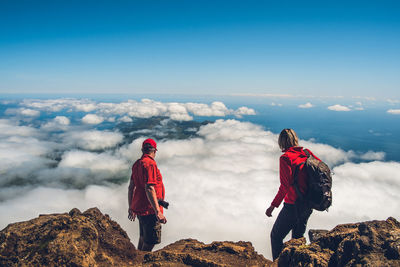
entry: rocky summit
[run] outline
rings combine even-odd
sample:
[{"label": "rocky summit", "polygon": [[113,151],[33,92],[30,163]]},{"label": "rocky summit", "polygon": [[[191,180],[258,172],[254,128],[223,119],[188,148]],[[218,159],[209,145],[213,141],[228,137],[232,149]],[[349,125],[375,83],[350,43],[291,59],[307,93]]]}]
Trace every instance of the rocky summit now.
[{"label": "rocky summit", "polygon": [[273,263],[257,253],[250,242],[214,242],[210,244],[205,244],[193,239],[186,239],[178,241],[154,252],[149,253],[136,250],[126,233],[120,226],[107,215],[103,215],[97,208],[92,208],[82,213],[77,209],[73,209],[68,213],[43,215],[28,221],[11,224],[0,232],[0,266],[160,266],[310,266],[400,266],[400,223],[393,218],[389,218],[385,221],[373,221],[351,224],[339,225],[330,231],[322,230],[309,230],[311,244],[306,244],[305,238],[295,239],[285,243],[285,247],[279,258]]},{"label": "rocky summit", "polygon": [[238,242],[214,242],[210,244],[205,244],[193,239],[187,239],[178,241],[159,250],[153,253],[148,253],[144,255],[143,266],[206,266],[217,267],[240,266],[269,266],[273,263],[262,256],[256,253],[251,243],[242,241]]},{"label": "rocky summit", "polygon": [[96,208],[92,208],[82,213],[77,209],[73,209],[68,213],[61,214],[41,215],[37,218],[28,221],[11,224],[0,232],[0,266],[113,266],[134,265],[137,252],[135,248],[129,239],[125,231],[115,222],[110,219],[108,215],[104,215]]},{"label": "rocky summit", "polygon": [[236,266],[269,266],[271,262],[255,252],[250,242],[216,242],[207,245],[193,239],[181,240],[153,253],[147,253],[136,250],[126,233],[120,226],[107,215],[103,215],[97,208],[92,208],[82,213],[77,209],[73,209],[69,213],[45,215],[41,215],[37,218],[28,221],[11,224],[0,232],[0,266]]},{"label": "rocky summit", "polygon": [[285,243],[285,247],[278,260],[278,266],[375,266],[400,266],[400,223],[395,219],[391,217],[384,221],[371,221],[359,223],[338,225],[332,231],[320,230],[310,230],[309,235],[311,243],[307,246],[305,238],[295,239]]}]

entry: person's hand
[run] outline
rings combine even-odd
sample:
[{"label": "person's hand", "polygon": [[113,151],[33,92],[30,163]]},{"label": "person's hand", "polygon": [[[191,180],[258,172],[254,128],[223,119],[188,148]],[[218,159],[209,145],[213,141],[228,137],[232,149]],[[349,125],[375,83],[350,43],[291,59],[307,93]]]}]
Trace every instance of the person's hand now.
[{"label": "person's hand", "polygon": [[271,205],[266,211],[265,213],[268,217],[272,217],[272,213],[275,207]]},{"label": "person's hand", "polygon": [[132,221],[135,221],[136,215],[135,211],[134,213],[133,210],[129,208],[128,211],[128,219]]},{"label": "person's hand", "polygon": [[158,213],[156,215],[157,219],[160,223],[165,224],[167,221],[166,217],[160,212],[162,211],[158,211]]}]

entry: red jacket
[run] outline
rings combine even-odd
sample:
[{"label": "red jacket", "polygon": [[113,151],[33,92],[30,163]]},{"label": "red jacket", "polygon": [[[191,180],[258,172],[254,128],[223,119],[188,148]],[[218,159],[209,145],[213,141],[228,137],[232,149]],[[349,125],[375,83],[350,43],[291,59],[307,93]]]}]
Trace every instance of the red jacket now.
[{"label": "red jacket", "polygon": [[[297,194],[295,189],[293,185],[294,179],[294,173],[297,165],[301,163],[306,161],[307,156],[303,150],[303,147],[292,147],[284,151],[284,153],[280,158],[280,185],[279,190],[271,204],[273,206],[277,208],[284,198],[284,202],[290,204],[294,204],[297,198]],[[306,170],[302,168],[305,166],[303,164],[298,171],[298,182],[299,188],[302,193],[305,193],[307,189],[306,181],[307,177]],[[319,160],[311,151],[307,149],[310,153],[314,157]]]}]

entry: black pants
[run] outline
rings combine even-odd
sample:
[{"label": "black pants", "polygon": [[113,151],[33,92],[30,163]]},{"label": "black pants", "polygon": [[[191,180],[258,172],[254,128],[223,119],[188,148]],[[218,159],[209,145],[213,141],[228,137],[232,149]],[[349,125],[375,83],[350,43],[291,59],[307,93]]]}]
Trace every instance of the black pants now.
[{"label": "black pants", "polygon": [[140,237],[142,237],[144,242],[149,245],[152,245],[161,243],[161,228],[162,228],[160,223],[157,219],[156,215],[152,214],[152,215],[141,216],[139,215],[138,217],[139,221]]},{"label": "black pants", "polygon": [[272,229],[271,234],[271,243],[273,260],[277,259],[283,248],[283,240],[287,235],[292,230],[292,238],[300,238],[304,235],[306,228],[308,220],[312,212],[311,208],[307,207],[303,204],[291,204],[285,203],[277,218]]}]

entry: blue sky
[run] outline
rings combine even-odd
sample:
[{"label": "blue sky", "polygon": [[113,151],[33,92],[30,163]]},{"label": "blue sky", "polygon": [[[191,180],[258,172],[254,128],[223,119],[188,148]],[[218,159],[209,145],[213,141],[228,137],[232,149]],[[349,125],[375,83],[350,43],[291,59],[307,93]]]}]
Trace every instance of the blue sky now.
[{"label": "blue sky", "polygon": [[242,93],[332,96],[371,96],[381,98],[400,98],[400,11],[400,4],[395,1],[292,1],[181,1],[12,1],[2,0],[0,6],[0,93],[73,93],[78,94],[125,93],[217,94],[221,95]]}]

